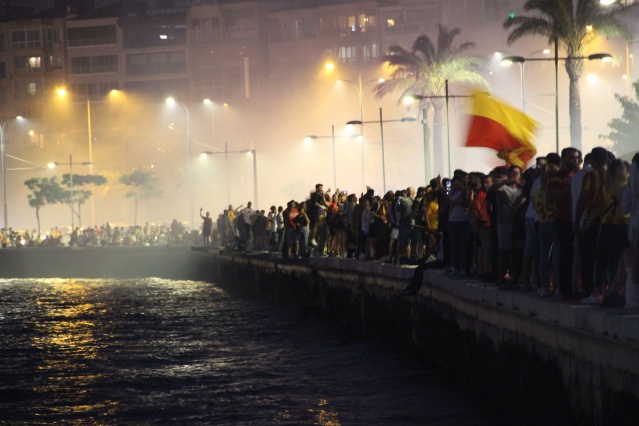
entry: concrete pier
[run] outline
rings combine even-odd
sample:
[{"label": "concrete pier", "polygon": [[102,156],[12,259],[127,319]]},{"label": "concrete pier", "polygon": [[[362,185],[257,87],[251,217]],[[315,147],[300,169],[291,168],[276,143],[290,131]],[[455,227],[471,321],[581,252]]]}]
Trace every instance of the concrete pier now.
[{"label": "concrete pier", "polygon": [[217,280],[244,286],[279,303],[294,298],[308,314],[323,315],[351,330],[373,336],[379,336],[412,348],[456,378],[477,390],[494,402],[510,409],[517,424],[639,425],[639,311],[572,304],[515,290],[498,290],[496,286],[484,284],[476,280],[452,278],[436,270],[426,270],[422,287],[415,296],[402,296],[401,292],[413,276],[414,269],[371,262],[326,258],[313,258],[298,262],[270,259],[266,256],[217,254],[211,261]]}]

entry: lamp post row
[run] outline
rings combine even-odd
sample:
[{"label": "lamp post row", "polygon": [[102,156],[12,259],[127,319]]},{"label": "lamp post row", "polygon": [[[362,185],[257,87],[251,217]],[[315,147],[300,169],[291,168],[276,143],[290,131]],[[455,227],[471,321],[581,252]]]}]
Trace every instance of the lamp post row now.
[{"label": "lamp post row", "polygon": [[514,63],[519,63],[522,68],[521,80],[522,92],[522,101],[525,105],[525,100],[523,100],[524,93],[523,68],[523,64],[528,61],[554,61],[555,77],[555,130],[556,152],[559,153],[559,121],[558,82],[558,62],[561,60],[565,61],[574,60],[581,60],[585,59],[590,60],[601,60],[605,62],[608,62],[612,60],[612,55],[605,53],[597,53],[586,56],[559,57],[558,52],[558,39],[554,38],[554,58],[531,58],[519,56],[509,56],[502,59],[502,64],[507,65]]}]

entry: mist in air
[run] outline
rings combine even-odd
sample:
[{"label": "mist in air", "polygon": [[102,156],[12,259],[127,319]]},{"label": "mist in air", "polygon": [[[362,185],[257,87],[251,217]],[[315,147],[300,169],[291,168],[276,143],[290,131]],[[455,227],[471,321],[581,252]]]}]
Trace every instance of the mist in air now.
[{"label": "mist in air", "polygon": [[[137,225],[170,223],[174,219],[196,227],[200,225],[199,208],[210,212],[214,219],[230,204],[235,208],[250,201],[261,210],[306,198],[317,183],[359,194],[369,185],[379,193],[422,184],[438,174],[445,176],[455,169],[486,172],[501,163],[489,149],[464,147],[470,104],[463,96],[449,100],[448,123],[444,109],[442,158],[430,158],[432,176],[424,176],[424,129],[420,104],[406,105],[399,100],[400,92],[380,99],[374,96],[375,79],[389,77],[389,70],[381,63],[372,61],[359,69],[340,64],[330,73],[319,58],[317,62],[300,64],[293,69],[282,64],[272,67],[269,83],[252,84],[250,98],[234,102],[214,98],[212,104],[202,103],[200,99],[180,99],[172,106],[160,99],[145,99],[124,91],[90,99],[91,154],[89,148],[87,103],[81,99],[47,99],[43,112],[54,128],[45,131],[38,122],[10,122],[4,127],[7,158],[7,207],[10,227],[30,231],[36,228],[35,210],[29,206],[24,181],[33,177],[59,177],[70,172],[70,155],[74,174],[102,174],[109,183],[93,189],[93,198],[81,207],[81,227],[110,223],[115,226],[130,226],[135,220],[135,201],[125,197],[128,188],[119,183],[119,177],[137,168],[152,172],[162,193],[161,197],[138,201]],[[598,135],[608,133],[607,122],[621,114],[614,93],[625,95],[625,81],[618,61],[608,65],[597,61],[586,62],[581,87],[584,150],[610,143]],[[509,48],[505,44],[506,34],[499,26],[470,34],[462,30],[457,42],[474,41],[477,47],[473,53],[486,57],[486,68],[482,72],[491,85],[492,94],[521,109],[521,72],[517,66],[501,67],[497,53],[543,57],[542,49],[551,48],[544,39],[523,39]],[[539,122],[538,156],[555,150],[554,61],[538,61],[525,65],[525,111]],[[561,148],[569,145],[568,78],[561,62],[559,70],[559,131]],[[46,205],[39,211],[43,233],[56,226],[66,231],[71,224],[71,211],[67,205]],[[597,42],[590,53],[607,52],[623,59],[625,44],[613,38]],[[361,119],[357,84],[360,74],[364,85],[362,104],[363,125],[345,125],[348,121]],[[429,150],[432,154],[433,109],[427,109]],[[451,84],[451,95],[470,95],[472,88]],[[61,164],[55,168],[38,168],[53,161]],[[383,139],[379,121],[381,107],[383,120]],[[81,165],[91,157],[92,166]],[[317,136],[305,142],[305,136]],[[405,117],[415,121],[400,122]]]}]

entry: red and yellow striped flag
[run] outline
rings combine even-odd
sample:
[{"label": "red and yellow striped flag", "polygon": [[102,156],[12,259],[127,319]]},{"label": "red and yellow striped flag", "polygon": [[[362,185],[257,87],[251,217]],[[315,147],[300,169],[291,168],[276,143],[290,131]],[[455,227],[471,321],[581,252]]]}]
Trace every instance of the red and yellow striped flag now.
[{"label": "red and yellow striped flag", "polygon": [[532,142],[537,125],[536,121],[521,111],[512,107],[484,92],[475,92],[472,96],[473,102],[471,120],[466,145],[468,147],[485,147],[494,149],[498,152],[497,156],[510,164],[525,168],[527,163],[535,156],[537,151]]}]

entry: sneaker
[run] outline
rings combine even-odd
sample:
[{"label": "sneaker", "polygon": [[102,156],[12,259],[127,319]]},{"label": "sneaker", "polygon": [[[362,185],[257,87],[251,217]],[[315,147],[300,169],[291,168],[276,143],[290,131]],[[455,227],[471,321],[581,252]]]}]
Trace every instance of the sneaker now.
[{"label": "sneaker", "polygon": [[581,299],[580,303],[582,304],[589,305],[597,305],[601,303],[598,297],[593,294],[590,295],[582,299]]}]

